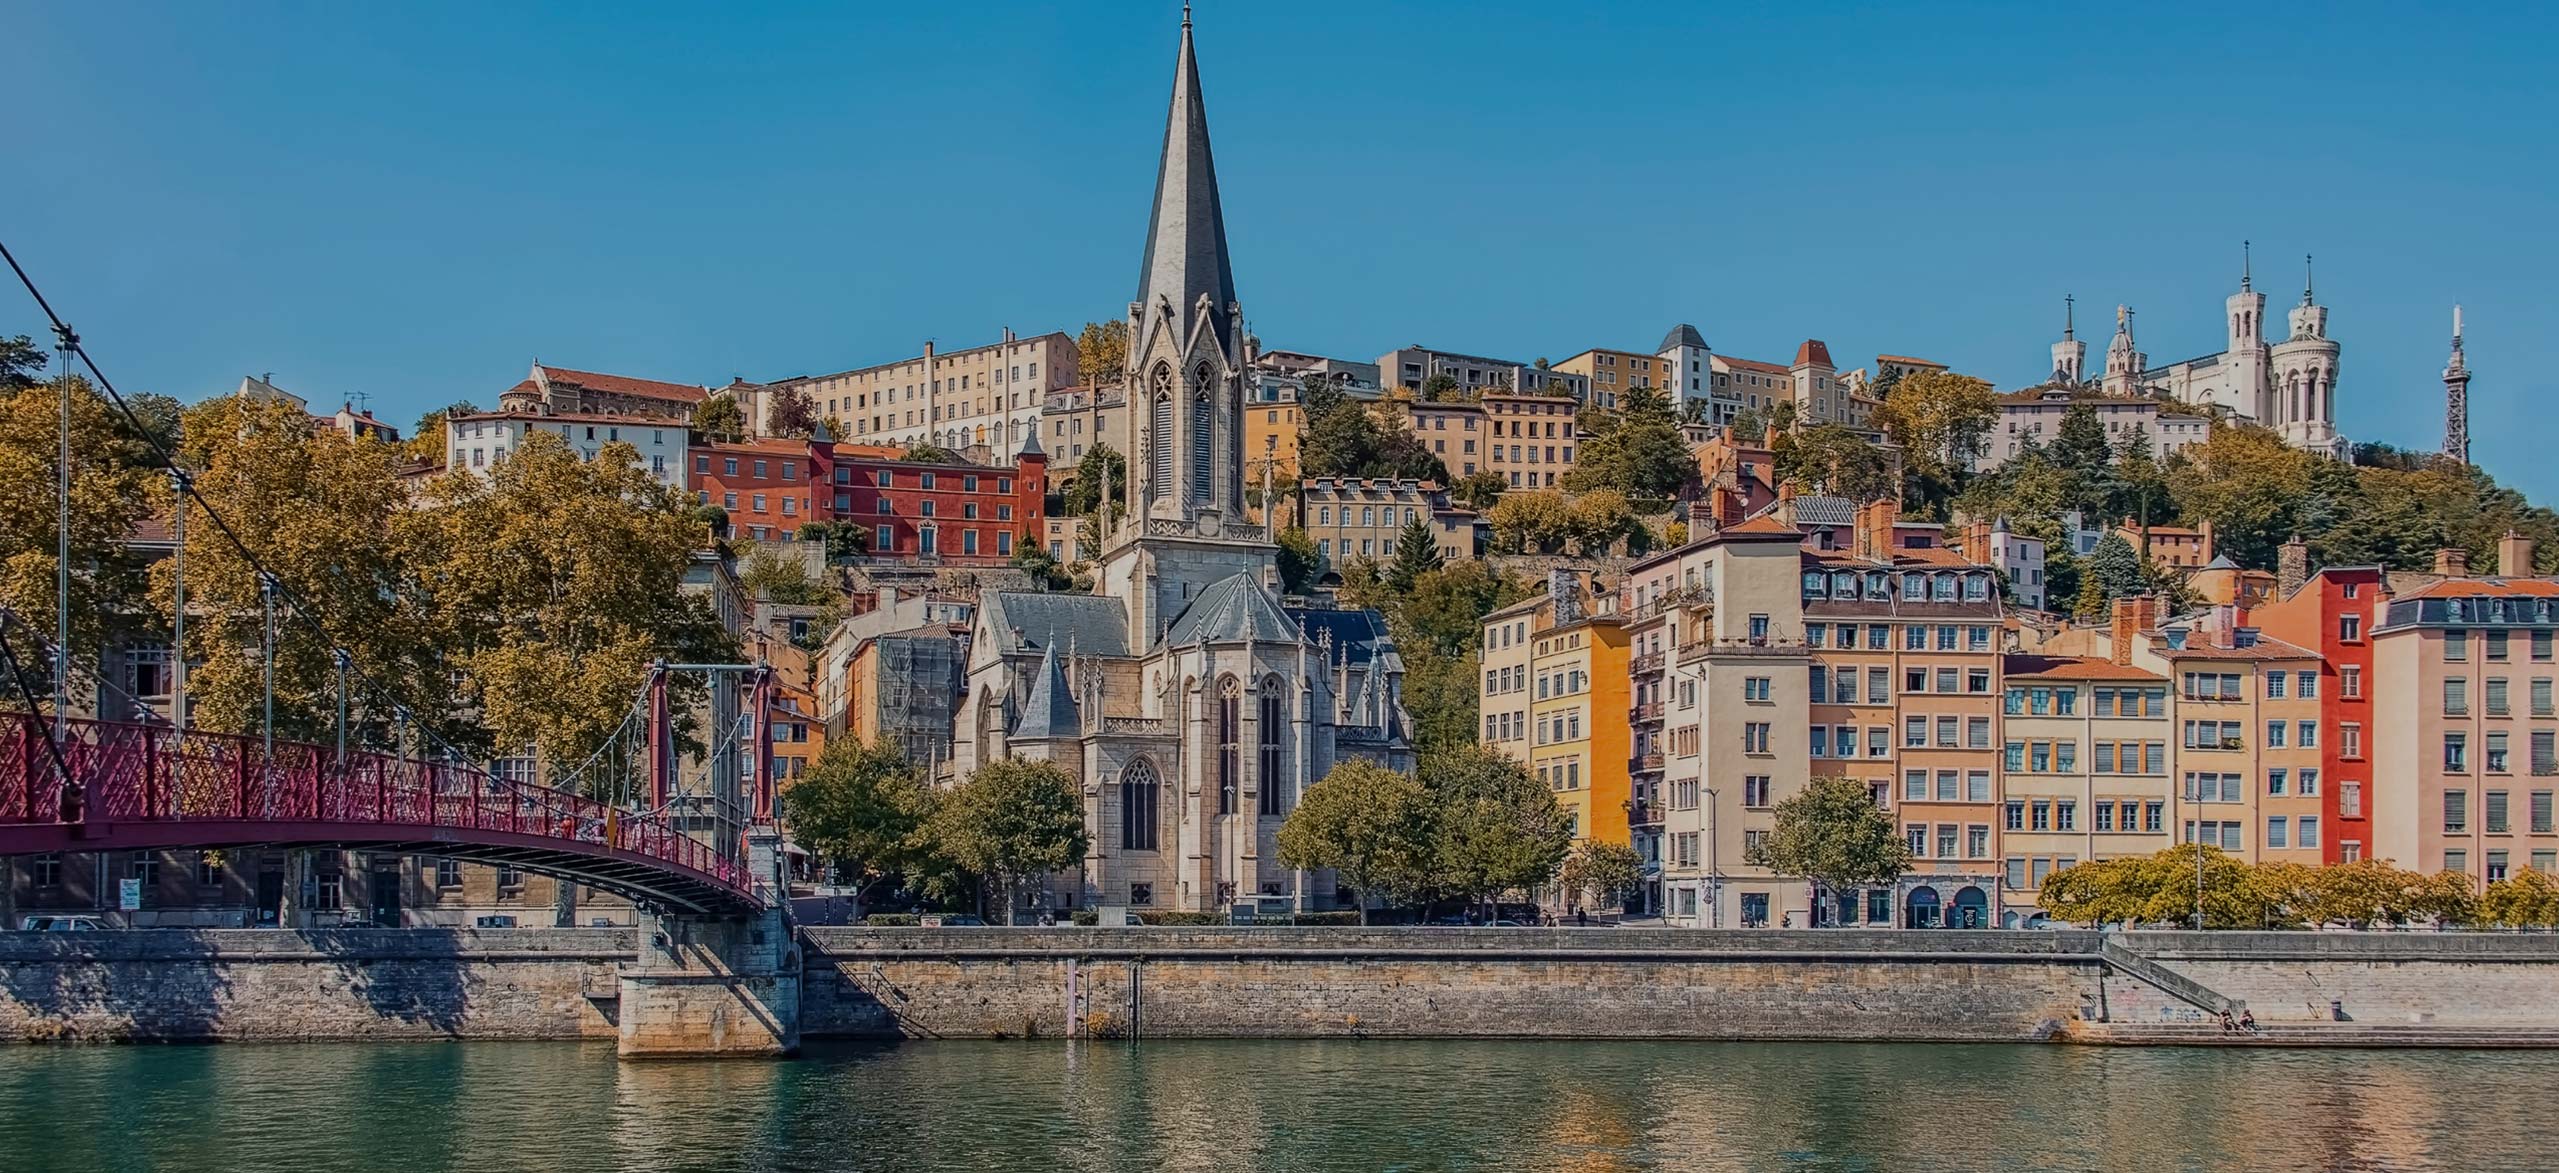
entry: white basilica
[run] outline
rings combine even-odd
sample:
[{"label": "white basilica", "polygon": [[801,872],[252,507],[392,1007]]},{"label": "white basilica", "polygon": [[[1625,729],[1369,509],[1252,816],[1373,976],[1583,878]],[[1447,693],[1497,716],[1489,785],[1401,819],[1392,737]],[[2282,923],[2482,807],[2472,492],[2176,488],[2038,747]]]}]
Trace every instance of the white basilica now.
[{"label": "white basilica", "polygon": [[[2339,368],[2340,345],[2327,334],[2328,309],[2315,303],[2306,262],[2303,300],[2288,315],[2289,335],[2270,345],[2265,338],[2266,295],[2252,289],[2252,275],[2244,264],[2241,289],[2225,300],[2226,350],[2153,368],[2134,342],[2131,310],[2118,306],[2117,328],[2105,354],[2100,386],[2107,394],[2165,397],[2196,407],[2209,408],[2271,428],[2291,445],[2343,458],[2348,445],[2335,426],[2335,385]],[[2066,333],[2053,349],[2055,383],[2083,384],[2087,344]]]},{"label": "white basilica", "polygon": [[953,764],[960,773],[1008,756],[1062,764],[1082,785],[1091,844],[1081,875],[1055,877],[1050,888],[1062,902],[1202,910],[1255,901],[1268,910],[1332,907],[1332,878],[1280,867],[1275,834],[1300,794],[1344,758],[1368,758],[1401,770],[1413,765],[1402,695],[1402,662],[1377,612],[1285,606],[1279,594],[1274,545],[1244,509],[1244,325],[1231,271],[1189,21],[1186,13],[1137,300],[1130,305],[1128,386],[1147,403],[1110,442],[1131,455],[1126,485],[1104,486],[1121,513],[1105,530],[1094,594],[992,592],[981,603],[969,654],[966,701],[957,719]]}]

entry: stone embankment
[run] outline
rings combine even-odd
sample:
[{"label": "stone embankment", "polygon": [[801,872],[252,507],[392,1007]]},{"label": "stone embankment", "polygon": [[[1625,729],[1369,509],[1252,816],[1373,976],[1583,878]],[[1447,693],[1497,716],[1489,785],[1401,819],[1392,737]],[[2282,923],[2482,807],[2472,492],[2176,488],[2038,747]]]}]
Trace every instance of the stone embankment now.
[{"label": "stone embankment", "polygon": [[[800,1038],[1557,1037],[2027,1041],[2150,1044],[2559,1046],[2559,937],[2456,934],[1957,932],[1574,929],[1135,928],[815,928],[767,937],[741,925],[720,966],[689,956],[708,943],[615,930],[156,930],[86,934],[0,934],[0,1040],[620,1039],[626,1054],[785,1054]],[[2249,1037],[2222,1034],[2217,1013],[2248,1010],[2264,1029]]]}]

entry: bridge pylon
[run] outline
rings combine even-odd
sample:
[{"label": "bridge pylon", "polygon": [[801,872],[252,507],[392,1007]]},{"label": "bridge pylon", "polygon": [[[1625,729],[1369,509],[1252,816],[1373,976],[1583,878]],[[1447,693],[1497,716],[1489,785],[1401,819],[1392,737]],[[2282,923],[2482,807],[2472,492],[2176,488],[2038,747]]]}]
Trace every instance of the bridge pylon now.
[{"label": "bridge pylon", "polygon": [[646,909],[639,920],[639,956],[619,973],[619,1058],[785,1057],[797,1052],[800,1040],[801,950],[790,912],[778,834],[771,824],[760,824],[745,835],[754,886],[767,897],[761,910],[742,916],[718,917]]}]

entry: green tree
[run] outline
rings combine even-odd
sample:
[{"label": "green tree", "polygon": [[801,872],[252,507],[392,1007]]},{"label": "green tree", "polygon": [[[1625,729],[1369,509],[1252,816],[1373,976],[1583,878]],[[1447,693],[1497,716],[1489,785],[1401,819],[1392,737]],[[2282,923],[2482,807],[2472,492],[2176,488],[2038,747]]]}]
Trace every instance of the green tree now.
[{"label": "green tree", "polygon": [[1433,375],[1426,379],[1419,390],[1417,397],[1422,402],[1451,402],[1464,398],[1464,390],[1458,379],[1445,373]]},{"label": "green tree", "polygon": [[1395,554],[1384,573],[1384,581],[1398,594],[1409,592],[1422,575],[1439,568],[1442,559],[1436,540],[1428,524],[1417,516],[1407,521],[1400,535]]},{"label": "green tree", "polygon": [[1018,543],[1010,564],[1031,579],[1034,589],[1046,592],[1066,591],[1072,584],[1072,577],[1065,572],[1056,559],[1027,535]]},{"label": "green tree", "polygon": [[930,847],[921,833],[933,809],[932,794],[919,770],[896,744],[885,740],[866,744],[847,737],[831,740],[810,769],[789,783],[782,796],[784,815],[794,841],[833,866],[852,892],[857,919],[870,891],[883,879],[907,870]]},{"label": "green tree", "polygon": [[1077,867],[1089,845],[1079,789],[1064,768],[1048,762],[1013,758],[987,763],[941,800],[927,821],[927,833],[935,851],[957,867],[995,882],[1005,904],[1007,924],[1013,920],[1019,885],[1032,878]]},{"label": "green tree", "polygon": [[1566,487],[1575,491],[1612,490],[1631,500],[1667,501],[1696,479],[1695,458],[1678,429],[1677,420],[1661,388],[1635,387],[1623,392],[1615,409],[1584,410],[1578,422],[1586,431],[1573,469],[1566,476]]},{"label": "green tree", "polygon": [[2079,592],[2073,609],[2082,619],[2092,621],[2105,613],[2113,600],[2141,594],[2151,589],[2152,580],[2147,563],[2120,532],[2109,530],[2079,568]]},{"label": "green tree", "polygon": [[1276,562],[1284,593],[1294,595],[1303,594],[1314,583],[1322,565],[1322,560],[1314,540],[1303,528],[1289,527],[1280,531],[1275,541],[1277,547]]},{"label": "green tree", "polygon": [[2087,402],[2073,403],[2063,415],[2054,443],[2045,451],[2050,463],[2068,475],[2068,491],[2063,506],[2093,517],[2106,516],[2120,494],[2114,471],[2118,458],[2095,407]]},{"label": "green tree", "polygon": [[818,605],[835,601],[840,597],[837,591],[809,571],[804,560],[797,555],[759,547],[749,557],[745,566],[738,570],[740,584],[759,600],[790,605]]},{"label": "green tree", "polygon": [[1907,465],[1917,472],[1949,482],[1959,479],[1983,450],[1998,413],[1997,396],[1984,380],[1948,372],[1922,371],[1903,378],[1890,388],[1877,412],[1877,422],[1904,451]]},{"label": "green tree", "polygon": [[2268,428],[2215,421],[2205,441],[2178,451],[2166,473],[2170,491],[2189,524],[2209,520],[2215,527],[2216,550],[2243,566],[2272,567],[2277,547],[2295,531],[2295,507],[2309,489],[2313,462],[2322,459],[2290,446]]},{"label": "green tree", "polygon": [[1407,428],[1381,422],[1375,411],[1329,387],[1319,392],[1313,387],[1302,404],[1306,420],[1300,441],[1298,462],[1304,476],[1429,479],[1446,485],[1450,479],[1443,463]]},{"label": "green tree", "polygon": [[1487,468],[1459,478],[1450,490],[1452,498],[1463,505],[1480,513],[1490,509],[1501,498],[1507,487],[1505,477]]},{"label": "green tree", "polygon": [[1527,596],[1528,588],[1499,576],[1481,559],[1453,563],[1418,576],[1412,589],[1387,603],[1389,621],[1401,624],[1394,633],[1399,647],[1407,652],[1424,647],[1450,656],[1476,650],[1481,637],[1481,621],[1493,611]]},{"label": "green tree", "polygon": [[1586,897],[1591,903],[1623,909],[1642,884],[1643,860],[1631,846],[1593,840],[1578,845],[1562,865],[1558,879],[1560,886],[1576,904]]},{"label": "green tree", "polygon": [[22,334],[12,337],[0,337],[0,395],[38,385],[49,361],[43,349],[37,346],[29,336]]},{"label": "green tree", "polygon": [[747,425],[742,408],[734,396],[724,394],[714,394],[705,397],[693,407],[691,429],[710,437],[737,438],[746,435]]},{"label": "green tree", "polygon": [[1061,503],[1067,514],[1078,517],[1095,517],[1107,501],[1112,520],[1122,516],[1126,509],[1122,492],[1128,484],[1126,459],[1106,442],[1097,442],[1078,460],[1073,477],[1062,494]]},{"label": "green tree", "polygon": [[909,443],[902,453],[901,459],[910,462],[940,464],[960,463],[957,454],[945,447],[920,440]]},{"label": "green tree", "polygon": [[1885,452],[1862,436],[1839,424],[1822,424],[1779,437],[1778,448],[1772,455],[1772,464],[1779,479],[1794,485],[1799,492],[1831,495],[1863,503],[1890,495],[1894,485],[1894,470]]},{"label": "green tree", "polygon": [[1424,755],[1460,749],[1479,743],[1481,659],[1473,652],[1448,653],[1421,648],[1406,655],[1401,699],[1412,720],[1411,741],[1416,752]]},{"label": "green tree", "polygon": [[1107,322],[1086,322],[1077,340],[1079,382],[1092,387],[1116,386],[1124,381],[1128,348],[1128,328],[1125,319],[1113,319]]},{"label": "green tree", "polygon": [[1282,865],[1297,869],[1330,869],[1357,894],[1361,924],[1366,924],[1372,901],[1401,902],[1418,898],[1430,881],[1433,847],[1431,807],[1423,788],[1413,776],[1363,760],[1343,761],[1307,790],[1276,835]]},{"label": "green tree", "polygon": [[1419,770],[1421,784],[1430,797],[1433,812],[1435,877],[1439,890],[1472,903],[1493,901],[1506,892],[1536,889],[1552,882],[1574,839],[1570,821],[1549,788],[1537,782],[1523,764],[1479,744],[1422,758]]},{"label": "green tree", "polygon": [[1804,877],[1815,885],[1812,901],[1817,909],[1823,896],[1859,887],[1891,885],[1909,868],[1913,855],[1890,815],[1877,806],[1864,781],[1842,777],[1815,777],[1800,791],[1775,805],[1773,830],[1746,852],[1746,861],[1781,875]]}]

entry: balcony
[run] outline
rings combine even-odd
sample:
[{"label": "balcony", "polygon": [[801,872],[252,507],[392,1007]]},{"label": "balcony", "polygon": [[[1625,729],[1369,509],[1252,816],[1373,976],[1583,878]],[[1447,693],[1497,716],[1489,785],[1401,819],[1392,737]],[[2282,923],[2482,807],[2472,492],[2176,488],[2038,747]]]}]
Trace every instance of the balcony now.
[{"label": "balcony", "polygon": [[1638,677],[1658,674],[1666,665],[1666,655],[1661,652],[1647,652],[1632,657],[1629,662],[1629,675]]},{"label": "balcony", "polygon": [[1641,828],[1661,825],[1663,821],[1662,811],[1659,806],[1638,799],[1629,801],[1625,804],[1628,814],[1630,827]]},{"label": "balcony", "polygon": [[1664,770],[1665,756],[1659,752],[1650,752],[1628,758],[1628,767],[1631,774],[1658,774]]},{"label": "balcony", "polygon": [[1657,724],[1662,721],[1664,712],[1663,702],[1651,701],[1636,705],[1633,710],[1633,718],[1636,724]]}]

